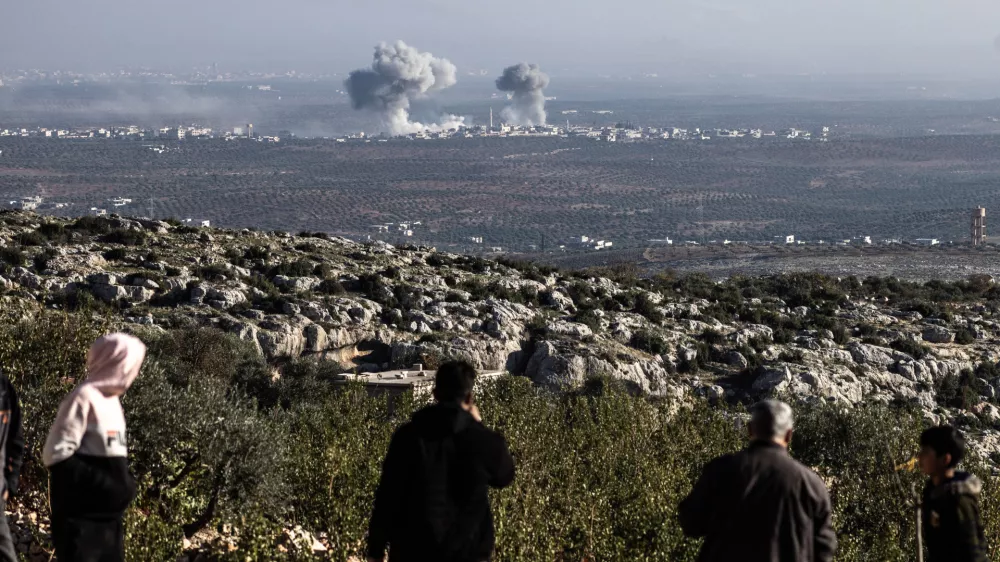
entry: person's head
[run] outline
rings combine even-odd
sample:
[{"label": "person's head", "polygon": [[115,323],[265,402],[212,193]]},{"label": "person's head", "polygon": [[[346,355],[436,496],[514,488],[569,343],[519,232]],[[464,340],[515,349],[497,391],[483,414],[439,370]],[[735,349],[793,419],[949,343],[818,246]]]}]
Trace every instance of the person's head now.
[{"label": "person's head", "polygon": [[918,459],[921,470],[926,474],[931,476],[944,474],[955,467],[964,458],[966,447],[965,440],[959,432],[953,426],[937,426],[925,430],[920,437],[920,451],[918,455]]},{"label": "person's head", "polygon": [[786,403],[776,400],[764,400],[751,407],[751,418],[748,429],[751,441],[765,441],[777,443],[787,448],[791,442],[793,430],[793,415],[791,407]]},{"label": "person's head", "polygon": [[476,375],[475,367],[464,361],[453,361],[442,364],[436,373],[433,393],[434,399],[441,403],[463,404],[470,405],[473,399],[473,391]]},{"label": "person's head", "polygon": [[139,373],[146,351],[145,345],[138,339],[130,335],[119,333],[115,333],[101,337],[92,345],[87,358],[87,375],[86,383],[96,387],[107,396],[120,396],[129,388]]}]

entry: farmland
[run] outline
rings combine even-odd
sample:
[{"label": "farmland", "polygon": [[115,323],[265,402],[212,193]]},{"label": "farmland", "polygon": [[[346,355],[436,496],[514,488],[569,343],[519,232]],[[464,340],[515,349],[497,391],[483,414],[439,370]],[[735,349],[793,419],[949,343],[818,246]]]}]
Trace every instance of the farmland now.
[{"label": "farmland", "polygon": [[653,238],[760,240],[791,233],[802,239],[921,237],[965,240],[969,208],[992,205],[1000,191],[1000,135],[954,135],[898,138],[835,139],[827,143],[785,140],[714,139],[710,141],[615,144],[570,138],[476,139],[342,143],[324,140],[293,140],[270,146],[257,143],[204,140],[173,143],[181,149],[157,155],[138,142],[89,140],[83,141],[13,138],[0,139],[0,198],[36,195],[71,204],[62,212],[78,214],[115,196],[132,197],[137,206],[120,210],[128,214],[145,214],[151,198],[156,216],[203,218],[223,226],[292,230],[319,230],[356,237],[372,233],[371,224],[422,220],[413,240],[460,245],[471,236],[483,236],[485,245],[525,251],[530,244],[555,244],[584,234],[616,241],[616,245],[639,246]]}]

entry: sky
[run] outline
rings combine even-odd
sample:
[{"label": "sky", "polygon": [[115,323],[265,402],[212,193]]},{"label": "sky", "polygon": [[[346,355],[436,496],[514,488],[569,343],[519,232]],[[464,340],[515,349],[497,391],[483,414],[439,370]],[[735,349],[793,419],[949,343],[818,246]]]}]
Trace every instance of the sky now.
[{"label": "sky", "polygon": [[536,62],[552,74],[581,75],[652,73],[686,75],[721,73],[789,74],[808,73],[853,74],[884,73],[973,76],[1000,74],[1000,50],[994,45],[1000,32],[1000,3],[995,0],[510,0],[498,1],[472,0],[10,0],[0,7],[0,69],[35,68],[98,71],[135,66],[180,70],[217,63],[222,70],[290,70],[341,73],[370,64],[373,46],[380,41],[400,40],[453,61],[462,72],[484,69],[492,72],[518,61]]}]

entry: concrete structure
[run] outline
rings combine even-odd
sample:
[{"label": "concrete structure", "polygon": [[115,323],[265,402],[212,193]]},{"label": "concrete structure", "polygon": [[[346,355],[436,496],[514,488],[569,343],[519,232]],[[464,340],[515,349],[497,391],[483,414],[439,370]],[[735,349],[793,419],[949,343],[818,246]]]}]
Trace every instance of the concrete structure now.
[{"label": "concrete structure", "polygon": [[[415,364],[408,370],[394,370],[376,373],[344,373],[336,376],[335,384],[345,385],[354,382],[359,382],[364,384],[368,392],[373,395],[388,394],[390,398],[408,391],[412,391],[415,397],[429,397],[433,388],[435,372],[431,370],[425,370],[422,364]],[[484,381],[496,379],[504,375],[505,371],[479,371],[477,378],[477,386]]]},{"label": "concrete structure", "polygon": [[986,209],[982,207],[977,207],[972,214],[971,228],[972,244],[974,246],[985,245],[987,240],[986,233]]}]

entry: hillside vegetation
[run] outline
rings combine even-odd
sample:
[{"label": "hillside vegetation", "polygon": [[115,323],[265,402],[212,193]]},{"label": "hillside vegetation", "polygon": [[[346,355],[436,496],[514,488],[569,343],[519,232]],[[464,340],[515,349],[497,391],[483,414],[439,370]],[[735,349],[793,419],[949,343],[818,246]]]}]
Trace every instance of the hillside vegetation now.
[{"label": "hillside vegetation", "polygon": [[25,410],[29,458],[24,467],[23,492],[13,506],[19,536],[34,560],[47,557],[46,478],[39,451],[60,398],[82,378],[86,348],[96,336],[114,328],[134,332],[151,346],[147,365],[125,400],[132,463],[141,492],[127,519],[130,560],[173,560],[182,555],[237,560],[345,560],[360,553],[379,465],[393,430],[419,405],[412,398],[389,404],[358,387],[333,387],[336,373],[458,358],[513,374],[481,389],[485,422],[507,435],[519,469],[514,487],[494,494],[499,560],[694,560],[699,543],[682,538],[674,510],[708,459],[743,446],[743,407],[764,396],[778,395],[794,402],[800,419],[792,454],[818,471],[831,488],[844,560],[913,560],[915,548],[909,492],[918,475],[894,468],[915,453],[918,432],[925,424],[949,420],[965,428],[974,447],[971,465],[987,481],[982,506],[994,549],[1000,542],[1000,492],[991,473],[998,459],[996,341],[1000,292],[989,278],[918,285],[890,279],[834,279],[817,275],[735,278],[720,284],[699,276],[635,278],[627,268],[567,273],[520,263],[498,263],[417,248],[365,245],[319,235],[210,230],[121,218],[58,221],[26,213],[0,214],[0,364],[20,389]]}]

